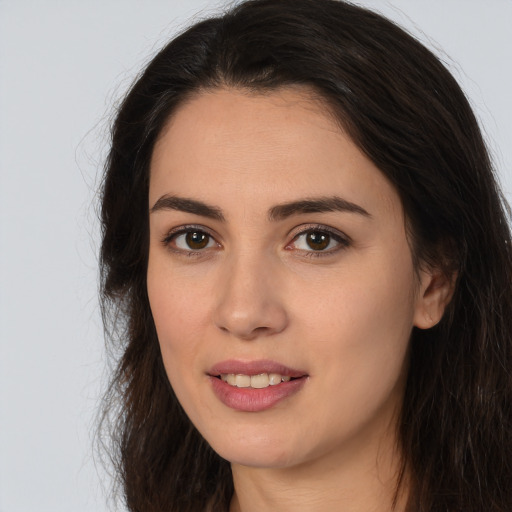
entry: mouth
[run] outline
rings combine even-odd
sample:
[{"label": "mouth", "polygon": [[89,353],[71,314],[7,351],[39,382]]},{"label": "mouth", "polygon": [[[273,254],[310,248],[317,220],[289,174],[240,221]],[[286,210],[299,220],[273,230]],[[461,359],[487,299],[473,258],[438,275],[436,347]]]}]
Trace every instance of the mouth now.
[{"label": "mouth", "polygon": [[244,388],[263,389],[272,386],[276,386],[289,381],[304,377],[292,377],[275,373],[263,373],[255,375],[238,374],[230,373],[228,374],[223,374],[215,376],[231,386],[239,388]]},{"label": "mouth", "polygon": [[263,411],[273,407],[283,400],[291,397],[301,390],[309,377],[307,373],[300,370],[296,370],[272,361],[264,360],[247,362],[236,360],[229,360],[217,364],[207,372],[214,392],[218,399],[227,406],[238,411],[253,412]]},{"label": "mouth", "polygon": [[306,372],[298,369],[294,369],[274,361],[268,360],[242,361],[240,360],[228,360],[215,364],[207,373],[210,377],[214,377],[220,379],[233,387],[262,389],[271,386],[276,386],[296,379],[303,378],[308,376]]}]

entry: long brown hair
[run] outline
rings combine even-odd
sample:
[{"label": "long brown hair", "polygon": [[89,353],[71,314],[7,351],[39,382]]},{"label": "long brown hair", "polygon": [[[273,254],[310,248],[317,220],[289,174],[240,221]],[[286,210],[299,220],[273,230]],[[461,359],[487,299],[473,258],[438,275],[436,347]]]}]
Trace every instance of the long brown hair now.
[{"label": "long brown hair", "polygon": [[509,212],[498,188],[481,132],[466,98],[452,76],[432,53],[396,25],[377,14],[340,0],[248,0],[219,17],[197,23],[161,49],[139,77],[120,106],[112,130],[112,144],[105,171],[102,200],[101,292],[105,330],[119,360],[105,399],[104,427],[110,428],[112,457],[119,475],[127,507],[132,512],[228,511],[233,486],[229,463],[214,453],[185,415],[172,390],[164,370],[146,290],[149,163],[156,138],[176,107],[199,90],[227,85],[262,92],[298,83],[315,91],[357,145],[398,189],[407,218],[409,239],[417,266],[426,261],[442,267],[448,275],[458,275],[454,297],[440,324],[429,330],[412,332],[410,366],[399,428],[404,470],[412,477],[410,509],[419,512],[503,512],[512,510],[512,266]]}]

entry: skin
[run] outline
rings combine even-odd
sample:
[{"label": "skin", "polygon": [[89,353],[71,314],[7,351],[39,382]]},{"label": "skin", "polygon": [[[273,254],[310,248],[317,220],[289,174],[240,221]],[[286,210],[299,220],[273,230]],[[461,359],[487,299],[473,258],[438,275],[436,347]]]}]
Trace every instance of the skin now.
[{"label": "skin", "polygon": [[[164,196],[179,196],[212,205],[222,212],[224,221],[170,207],[150,211],[150,244],[147,287],[166,371],[177,396],[194,425],[217,452],[232,463],[235,488],[231,511],[304,510],[385,511],[391,508],[400,461],[395,430],[403,395],[409,338],[413,327],[429,328],[439,320],[450,295],[450,286],[434,268],[415,272],[405,230],[404,212],[397,192],[375,165],[367,159],[306,89],[288,88],[261,95],[233,89],[202,91],[177,110],[161,134],[152,157],[149,199],[150,209]],[[229,359],[246,361],[269,359],[308,373],[301,390],[262,412],[240,412],[225,406],[214,393],[207,373],[213,364]],[[270,221],[268,212],[272,207],[307,198],[330,197],[334,195],[359,207],[368,213],[345,211],[298,213]],[[174,234],[190,226],[207,234],[205,248],[191,251],[184,234]],[[312,250],[304,230],[333,233],[325,250]]]}]

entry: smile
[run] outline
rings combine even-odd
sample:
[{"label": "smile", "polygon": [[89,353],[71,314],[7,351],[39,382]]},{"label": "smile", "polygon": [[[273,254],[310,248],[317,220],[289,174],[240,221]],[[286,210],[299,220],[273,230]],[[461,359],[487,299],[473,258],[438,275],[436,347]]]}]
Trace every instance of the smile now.
[{"label": "smile", "polygon": [[309,379],[308,373],[300,369],[294,369],[280,363],[269,360],[244,361],[238,360],[227,360],[216,364],[207,372],[213,394],[226,406],[239,412],[258,412],[270,409],[279,403],[299,393]]},{"label": "smile", "polygon": [[263,373],[256,375],[235,374],[231,373],[229,374],[224,374],[220,375],[221,380],[234,387],[243,388],[248,388],[261,389],[281,384],[283,382],[287,382],[291,380],[291,376],[286,376],[276,373]]}]

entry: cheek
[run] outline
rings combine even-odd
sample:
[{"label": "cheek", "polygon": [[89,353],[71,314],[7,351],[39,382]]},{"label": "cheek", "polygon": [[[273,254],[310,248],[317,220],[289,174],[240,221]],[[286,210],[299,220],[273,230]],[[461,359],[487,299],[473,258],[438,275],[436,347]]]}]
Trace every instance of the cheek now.
[{"label": "cheek", "polygon": [[[210,416],[208,403],[203,403],[202,397],[197,393],[197,383],[202,381],[204,377],[199,370],[197,362],[201,357],[201,350],[204,333],[201,335],[206,310],[205,294],[195,292],[191,294],[191,287],[183,287],[176,280],[164,282],[161,274],[148,271],[148,295],[158,337],[164,365],[170,383],[179,401],[185,409],[192,422],[197,425],[198,417]],[[197,413],[198,407],[201,413]]]},{"label": "cheek", "polygon": [[207,293],[192,281],[183,278],[179,279],[162,265],[151,261],[148,268],[147,283],[149,301],[159,341],[164,363],[171,382],[178,376],[182,380],[187,373],[199,350],[199,345],[202,338],[200,334],[205,322],[206,311],[208,307],[206,303]]},{"label": "cheek", "polygon": [[414,287],[414,278],[411,264],[405,260],[396,265],[365,265],[363,270],[349,269],[338,276],[337,286],[323,287],[330,292],[310,297],[307,303],[315,305],[310,314],[304,317],[303,330],[311,336],[317,360],[316,370],[325,384],[325,396],[333,396],[333,391],[340,406],[332,409],[339,415],[363,415],[368,408],[376,408],[401,389],[402,378],[405,374],[406,358],[413,321],[414,307],[413,293]]},{"label": "cheek", "polygon": [[169,262],[169,255],[155,251],[150,251],[147,278],[147,284],[148,296],[157,331],[162,340],[182,339],[184,332],[189,336],[204,323],[205,310],[208,306],[206,302],[209,295],[209,280],[203,275],[199,275],[187,269],[174,268]]},{"label": "cheek", "polygon": [[321,368],[333,368],[333,374],[338,373],[338,378],[343,380],[348,389],[359,388],[366,383],[370,390],[379,378],[395,378],[401,371],[407,349],[412,328],[412,309],[409,303],[392,297],[376,293],[372,295],[349,287],[325,304],[318,300],[315,310],[319,312],[304,322],[304,331],[315,334],[308,338],[314,338],[314,347],[317,357],[321,358]]},{"label": "cheek", "polygon": [[410,260],[406,258],[400,259],[394,264],[390,255],[386,259],[377,254],[373,257],[367,258],[363,265],[355,258],[333,275],[326,275],[316,281],[305,282],[290,292],[290,296],[295,298],[295,308],[308,332],[317,333],[332,331],[333,336],[338,330],[340,337],[340,343],[350,343],[351,339],[363,344],[374,341],[372,337],[366,335],[371,332],[379,333],[381,339],[401,339],[411,330],[414,311],[414,274]]}]

